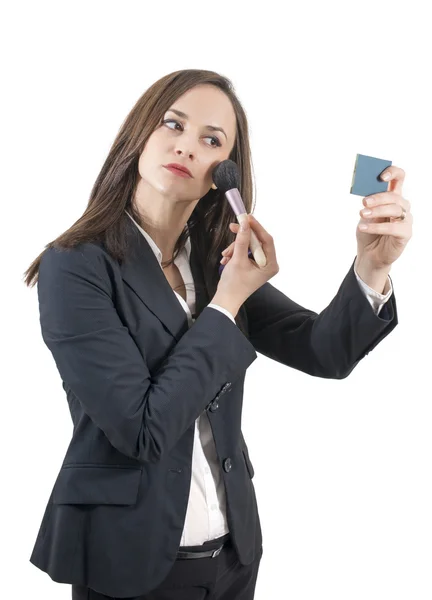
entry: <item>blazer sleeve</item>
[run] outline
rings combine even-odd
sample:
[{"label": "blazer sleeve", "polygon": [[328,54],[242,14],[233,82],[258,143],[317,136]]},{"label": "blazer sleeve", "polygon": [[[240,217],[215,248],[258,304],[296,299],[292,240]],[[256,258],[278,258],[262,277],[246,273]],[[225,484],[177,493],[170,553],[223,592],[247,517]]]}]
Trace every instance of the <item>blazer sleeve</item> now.
[{"label": "blazer sleeve", "polygon": [[104,259],[93,258],[94,251],[86,253],[78,248],[63,250],[51,248],[45,251],[40,264],[38,284],[38,296],[42,337],[52,354],[61,377],[76,396],[86,413],[120,452],[141,462],[156,462],[171,448],[227,382],[231,382],[241,375],[257,357],[254,347],[235,324],[219,311],[206,307],[195,322],[171,351],[155,374],[151,374],[142,355],[119,316],[112,299],[113,288]]},{"label": "blazer sleeve", "polygon": [[317,377],[339,379],[347,377],[362,358],[366,355],[385,337],[395,328],[398,322],[395,297],[393,293],[378,316],[374,311],[358,284],[354,270],[355,258],[337,293],[328,306],[319,314],[300,305],[289,298],[268,282],[262,286],[246,300],[245,305],[249,330],[249,338],[257,351],[278,362]]}]

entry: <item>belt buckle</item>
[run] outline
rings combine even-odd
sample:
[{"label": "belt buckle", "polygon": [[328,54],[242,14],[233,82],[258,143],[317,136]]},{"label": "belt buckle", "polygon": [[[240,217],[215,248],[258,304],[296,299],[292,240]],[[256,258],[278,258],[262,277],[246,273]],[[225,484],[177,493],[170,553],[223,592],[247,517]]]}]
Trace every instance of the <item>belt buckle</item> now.
[{"label": "belt buckle", "polygon": [[214,550],[212,555],[210,556],[213,558],[218,556],[222,550],[224,546],[225,545],[221,545],[218,549]]}]

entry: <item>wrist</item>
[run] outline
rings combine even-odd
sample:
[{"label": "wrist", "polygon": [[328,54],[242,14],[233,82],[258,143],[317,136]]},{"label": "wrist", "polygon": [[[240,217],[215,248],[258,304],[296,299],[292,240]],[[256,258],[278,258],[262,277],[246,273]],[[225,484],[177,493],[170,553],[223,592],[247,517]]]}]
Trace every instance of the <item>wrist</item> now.
[{"label": "wrist", "polygon": [[354,267],[356,272],[363,282],[378,293],[383,294],[388,280],[388,276],[390,272],[391,265],[381,267],[377,267],[373,265],[366,259],[357,256]]},{"label": "wrist", "polygon": [[211,304],[216,304],[229,311],[233,316],[235,318],[237,314],[240,307],[237,303],[233,302],[232,298],[228,298],[222,294],[217,292],[211,300]]}]

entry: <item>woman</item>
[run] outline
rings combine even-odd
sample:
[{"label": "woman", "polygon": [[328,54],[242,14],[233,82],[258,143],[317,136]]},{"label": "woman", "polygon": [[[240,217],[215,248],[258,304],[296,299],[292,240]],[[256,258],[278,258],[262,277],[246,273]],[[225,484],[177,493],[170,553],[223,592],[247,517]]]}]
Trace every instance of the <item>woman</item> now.
[{"label": "woman", "polygon": [[[72,438],[50,496],[30,560],[55,581],[72,584],[72,599],[126,598],[144,600],[215,598],[219,600],[253,599],[262,550],[261,529],[252,479],[254,471],[240,427],[245,372],[260,353],[317,377],[346,378],[358,362],[397,325],[396,305],[386,266],[373,264],[373,255],[366,253],[371,238],[360,238],[356,266],[381,289],[375,291],[366,285],[352,265],[333,301],[319,315],[295,303],[267,281],[279,271],[272,238],[251,215],[245,231],[239,231],[232,208],[212,183],[212,169],[227,157],[237,163],[241,178],[240,191],[248,214],[252,208],[251,160],[246,116],[229,80],[211,71],[181,70],[161,78],[143,94],[123,123],[96,182],[84,214],[70,229],[50,243],[25,273],[27,286],[37,281],[42,335],[56,362],[67,397],[74,426]],[[261,242],[268,261],[261,269],[248,256],[251,226]],[[395,219],[405,199],[391,204]],[[221,252],[226,249],[225,267],[220,276]],[[180,173],[173,163],[190,172]]]}]

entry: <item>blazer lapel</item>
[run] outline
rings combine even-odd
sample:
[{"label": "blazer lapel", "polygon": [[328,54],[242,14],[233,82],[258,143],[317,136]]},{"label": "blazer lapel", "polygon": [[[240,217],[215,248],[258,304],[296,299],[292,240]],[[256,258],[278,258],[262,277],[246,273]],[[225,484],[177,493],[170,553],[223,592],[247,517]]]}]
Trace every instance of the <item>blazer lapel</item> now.
[{"label": "blazer lapel", "polygon": [[197,244],[194,238],[198,234],[196,229],[191,231],[190,237],[191,241],[190,266],[194,282],[195,292],[195,318],[197,318],[202,311],[210,302],[210,298],[205,283],[203,272],[203,267],[200,258]]},{"label": "blazer lapel", "polygon": [[[128,216],[126,221],[129,255],[121,266],[122,277],[125,282],[137,295],[146,306],[167,328],[175,338],[179,341],[189,327],[186,314],[164,274],[152,249],[145,238]],[[191,244],[190,263],[196,291],[196,315],[198,315],[209,302],[202,274],[202,268],[196,251],[196,247],[191,236]]]}]

